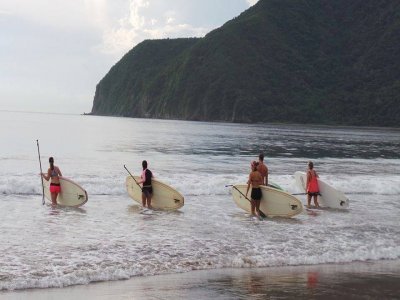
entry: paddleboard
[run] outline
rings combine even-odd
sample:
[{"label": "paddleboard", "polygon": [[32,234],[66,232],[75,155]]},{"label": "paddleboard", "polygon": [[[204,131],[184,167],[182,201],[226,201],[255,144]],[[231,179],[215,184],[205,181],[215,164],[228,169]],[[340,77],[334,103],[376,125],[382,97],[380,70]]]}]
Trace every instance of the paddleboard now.
[{"label": "paddleboard", "polygon": [[[347,209],[349,206],[349,200],[344,193],[336,189],[325,182],[318,178],[318,184],[320,192],[318,199],[320,206],[324,207],[328,207],[338,209]],[[307,183],[306,173],[298,171],[294,173],[296,184],[302,191],[306,192],[306,181]]]},{"label": "paddleboard", "polygon": [[[58,195],[57,200],[57,204],[63,206],[78,207],[84,204],[88,201],[88,196],[86,191],[79,185],[73,181],[67,178],[63,177],[59,177],[60,181],[61,191]],[[50,181],[43,180],[45,196],[51,203],[51,194],[49,189],[50,187]]]},{"label": "paddleboard", "polygon": [[[183,195],[176,190],[170,186],[162,182],[152,178],[152,182],[153,194],[151,204],[154,209],[159,210],[176,210],[184,206],[184,199]],[[142,192],[141,188],[134,180],[131,176],[127,176],[126,181],[126,185],[127,191],[129,195],[133,200],[142,205]],[[134,176],[135,180],[139,181],[141,177]]]},{"label": "paddleboard", "polygon": [[[302,212],[303,210],[303,204],[297,198],[290,194],[278,189],[272,188],[268,186],[260,186],[262,191],[262,197],[260,205],[260,210],[268,217],[292,217]],[[247,186],[247,184],[232,185],[232,193],[233,199],[237,206],[242,209],[250,213],[251,213],[250,195],[251,191],[250,189],[247,198],[245,197]]]}]

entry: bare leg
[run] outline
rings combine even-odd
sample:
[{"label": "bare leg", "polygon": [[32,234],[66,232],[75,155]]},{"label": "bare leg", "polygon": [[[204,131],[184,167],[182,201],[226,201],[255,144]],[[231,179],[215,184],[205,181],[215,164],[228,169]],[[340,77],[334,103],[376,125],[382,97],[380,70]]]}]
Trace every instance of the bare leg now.
[{"label": "bare leg", "polygon": [[314,204],[316,207],[320,207],[318,201],[317,197],[318,199],[318,195],[314,195]]},{"label": "bare leg", "polygon": [[58,193],[53,193],[55,192],[51,193],[52,205],[57,205],[57,199]]},{"label": "bare leg", "polygon": [[146,197],[145,193],[142,193],[142,205],[144,209],[146,206]]},{"label": "bare leg", "polygon": [[255,201],[256,214],[259,218],[260,216],[260,206],[261,200],[257,200],[258,201]]},{"label": "bare leg", "polygon": [[307,194],[307,207],[310,208],[311,204],[311,195]]},{"label": "bare leg", "polygon": [[152,196],[151,192],[147,197],[147,206],[149,209],[153,209],[152,205],[151,204]]},{"label": "bare leg", "polygon": [[255,206],[256,208],[255,200],[251,199],[251,215],[255,215]]}]

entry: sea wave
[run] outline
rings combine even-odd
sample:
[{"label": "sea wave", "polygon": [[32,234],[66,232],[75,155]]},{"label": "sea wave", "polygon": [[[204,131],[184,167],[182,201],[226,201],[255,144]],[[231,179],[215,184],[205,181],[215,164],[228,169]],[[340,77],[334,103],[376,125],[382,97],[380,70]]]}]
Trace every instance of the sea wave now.
[{"label": "sea wave", "polygon": [[139,262],[132,259],[112,261],[107,261],[97,264],[90,262],[61,267],[53,263],[45,270],[36,270],[27,274],[7,274],[3,272],[0,282],[0,290],[16,290],[34,288],[60,288],[75,285],[88,284],[94,282],[123,280],[138,276],[150,276],[166,274],[182,273],[197,270],[202,270],[228,268],[248,268],[294,266],[305,265],[349,263],[356,261],[400,260],[400,246],[394,246],[383,248],[361,248],[353,252],[343,253],[332,250],[324,253],[302,255],[301,253],[294,255],[285,251],[278,253],[255,253],[247,249],[232,255],[221,253],[206,257],[195,255],[190,256],[178,253],[172,256],[168,255],[168,260],[164,261],[163,252],[156,256],[150,252],[147,258],[142,258]]},{"label": "sea wave", "polygon": [[[190,174],[183,176],[172,175],[158,179],[176,188],[185,196],[214,195],[225,195],[230,193],[230,186],[234,184],[246,183],[247,179],[247,175],[236,174],[220,175]],[[357,194],[363,194],[372,195],[376,194],[385,195],[400,195],[400,175],[395,175],[385,176],[384,178],[367,175],[341,176],[327,175],[320,175],[322,180],[348,195]],[[125,176],[120,177],[112,176],[80,176],[74,177],[74,180],[87,190],[89,195],[114,195],[118,196],[127,194],[125,186]],[[4,177],[0,177],[0,194],[7,195],[38,195],[42,194],[41,182],[39,177],[12,176]],[[275,175],[270,177],[270,181],[277,184],[290,193],[295,193],[304,192],[296,186],[293,175]]]}]

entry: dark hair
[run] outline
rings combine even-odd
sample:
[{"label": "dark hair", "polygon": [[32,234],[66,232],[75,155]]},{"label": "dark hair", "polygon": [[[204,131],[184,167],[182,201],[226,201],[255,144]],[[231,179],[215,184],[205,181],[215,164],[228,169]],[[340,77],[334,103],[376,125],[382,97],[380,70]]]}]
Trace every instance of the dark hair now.
[{"label": "dark hair", "polygon": [[52,171],[54,168],[54,159],[55,158],[51,157],[49,158],[50,168]]},{"label": "dark hair", "polygon": [[143,170],[147,168],[147,161],[145,160],[143,160],[142,163]]},{"label": "dark hair", "polygon": [[262,153],[259,154],[259,158],[262,162],[264,159],[264,154]]},{"label": "dark hair", "polygon": [[310,169],[313,169],[313,162],[311,161],[309,161],[308,165]]}]

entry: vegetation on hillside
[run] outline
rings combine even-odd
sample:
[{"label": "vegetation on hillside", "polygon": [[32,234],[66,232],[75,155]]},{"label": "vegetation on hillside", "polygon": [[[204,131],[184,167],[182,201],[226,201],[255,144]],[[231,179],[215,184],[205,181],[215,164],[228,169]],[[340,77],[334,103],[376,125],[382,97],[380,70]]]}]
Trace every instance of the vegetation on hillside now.
[{"label": "vegetation on hillside", "polygon": [[135,47],[120,60],[98,84],[91,114],[195,120],[243,122],[274,122],[385,126],[400,126],[400,1],[351,0],[260,0],[257,4],[223,26],[209,33],[203,38],[182,39],[148,40]]}]

